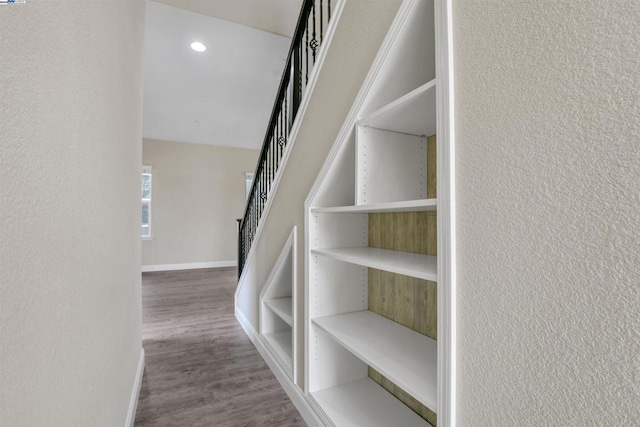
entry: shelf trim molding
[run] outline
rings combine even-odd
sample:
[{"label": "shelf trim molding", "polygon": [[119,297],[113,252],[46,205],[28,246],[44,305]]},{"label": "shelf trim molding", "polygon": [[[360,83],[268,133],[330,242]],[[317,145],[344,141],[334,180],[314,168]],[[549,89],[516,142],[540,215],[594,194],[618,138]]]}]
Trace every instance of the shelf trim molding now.
[{"label": "shelf trim molding", "polygon": [[456,315],[456,232],[455,209],[455,122],[453,23],[452,14],[453,0],[435,0],[434,9],[436,55],[436,73],[438,81],[436,89],[437,117],[437,163],[439,178],[437,183],[438,205],[437,218],[438,248],[438,333],[438,423],[440,427],[451,427],[456,425],[456,360],[457,356]]}]

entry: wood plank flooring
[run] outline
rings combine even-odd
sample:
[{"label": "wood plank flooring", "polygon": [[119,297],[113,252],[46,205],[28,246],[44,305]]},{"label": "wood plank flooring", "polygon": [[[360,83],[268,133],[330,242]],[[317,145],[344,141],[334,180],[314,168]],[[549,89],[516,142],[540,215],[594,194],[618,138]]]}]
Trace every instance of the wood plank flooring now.
[{"label": "wood plank flooring", "polygon": [[143,344],[146,354],[146,364],[135,422],[135,426],[196,426],[243,427],[262,426],[294,427],[306,425],[278,382],[236,320],[233,313],[233,297],[236,285],[237,273],[235,268],[145,273],[142,278]]}]

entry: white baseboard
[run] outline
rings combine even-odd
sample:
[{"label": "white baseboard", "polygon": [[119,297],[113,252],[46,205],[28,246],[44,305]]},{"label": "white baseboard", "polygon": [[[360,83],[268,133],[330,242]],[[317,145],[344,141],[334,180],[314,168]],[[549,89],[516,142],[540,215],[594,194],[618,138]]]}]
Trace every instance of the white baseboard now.
[{"label": "white baseboard", "polygon": [[236,259],[231,261],[206,262],[198,263],[168,264],[154,265],[143,265],[141,268],[143,273],[144,272],[171,271],[178,270],[201,269],[208,268],[235,267],[238,265]]},{"label": "white baseboard", "polygon": [[235,311],[236,318],[243,329],[272,371],[282,386],[288,396],[303,418],[309,427],[321,427],[325,425],[318,416],[304,394],[296,385],[292,383],[288,376],[279,364],[264,345],[261,338],[258,333],[241,311],[236,308]]},{"label": "white baseboard", "polygon": [[125,427],[133,427],[134,425],[135,418],[138,402],[140,392],[142,383],[142,379],[144,371],[145,361],[145,352],[143,348],[141,348],[138,366],[134,383],[130,399],[129,407],[125,423]]}]

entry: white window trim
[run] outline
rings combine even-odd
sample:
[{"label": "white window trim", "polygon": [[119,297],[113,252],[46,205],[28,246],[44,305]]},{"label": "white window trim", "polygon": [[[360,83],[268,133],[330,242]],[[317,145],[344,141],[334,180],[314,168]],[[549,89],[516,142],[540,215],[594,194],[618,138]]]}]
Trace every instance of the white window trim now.
[{"label": "white window trim", "polygon": [[150,185],[151,191],[151,198],[146,198],[148,199],[141,198],[141,207],[144,203],[148,204],[148,213],[149,235],[141,235],[142,240],[152,240],[154,236],[153,237],[152,214],[152,207],[153,189],[152,166],[142,166],[142,176],[147,175],[151,176],[151,181]]}]

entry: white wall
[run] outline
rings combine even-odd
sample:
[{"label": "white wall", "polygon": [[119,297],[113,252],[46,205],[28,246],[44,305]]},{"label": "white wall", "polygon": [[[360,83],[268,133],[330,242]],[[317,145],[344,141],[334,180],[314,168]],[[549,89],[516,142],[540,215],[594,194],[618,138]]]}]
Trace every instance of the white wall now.
[{"label": "white wall", "polygon": [[636,0],[604,1],[571,0],[553,1],[495,1],[467,0],[454,2],[457,143],[458,305],[458,393],[459,425],[523,426],[544,425],[573,426],[640,426],[640,30],[640,5]]},{"label": "white wall", "polygon": [[237,219],[243,216],[245,205],[245,172],[254,172],[259,154],[258,150],[152,140],[144,139],[143,144],[143,164],[152,166],[152,229],[153,239],[142,241],[142,266],[195,263],[235,263],[237,259]]},{"label": "white wall", "polygon": [[141,141],[141,71],[144,4],[134,1],[85,2],[81,1],[27,1],[25,5],[0,6],[0,426],[124,426],[141,349],[140,252],[139,234]]},{"label": "white wall", "polygon": [[[253,261],[247,264],[238,298],[238,307],[257,331],[258,327],[258,299],[259,293],[294,225],[298,226],[299,230],[304,230],[304,202],[325,160],[382,43],[400,4],[400,0],[350,0],[346,5],[315,89],[289,159],[283,171],[282,181],[273,199],[273,204],[265,223],[263,233],[254,244]],[[298,233],[298,319],[304,319],[304,233]],[[304,328],[300,327],[298,339],[298,377],[301,378],[304,366],[303,359]]]}]

